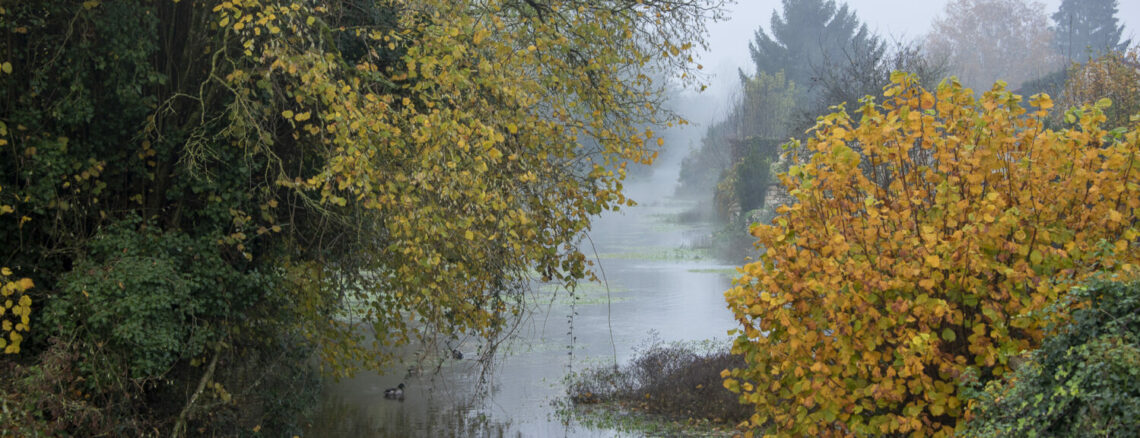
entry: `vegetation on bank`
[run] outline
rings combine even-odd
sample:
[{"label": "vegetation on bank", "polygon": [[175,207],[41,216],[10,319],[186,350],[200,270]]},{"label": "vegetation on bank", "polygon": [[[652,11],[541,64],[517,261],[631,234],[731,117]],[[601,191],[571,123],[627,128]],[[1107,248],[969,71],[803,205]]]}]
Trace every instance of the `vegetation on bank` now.
[{"label": "vegetation on bank", "polygon": [[[727,119],[711,126],[700,148],[685,159],[680,192],[712,198],[725,231],[717,234],[718,254],[755,257],[726,296],[742,328],[733,351],[744,356],[748,366],[725,371],[726,385],[755,407],[748,433],[788,436],[1003,434],[1087,430],[1129,434],[1128,411],[1096,404],[1099,397],[1126,406],[1135,399],[1130,385],[1096,386],[1079,378],[1050,382],[1028,365],[1010,390],[1001,383],[1027,353],[1051,342],[1075,342],[1049,329],[1069,319],[1069,291],[1092,278],[1134,279],[1140,249],[1137,121],[1140,65],[1121,33],[1114,0],[1063,1],[1051,28],[1043,11],[1021,0],[955,0],[925,40],[891,51],[859,28],[852,12],[840,2],[786,0],[767,30],[759,30],[751,47],[756,74],[741,74],[741,90]],[[1072,355],[1096,355],[1111,364],[1130,363],[1135,343],[1124,335],[1069,350]],[[1085,365],[1060,369],[1045,356],[1033,356],[1038,364],[1063,375],[1118,372],[1113,378],[1128,379],[1128,372]],[[784,149],[749,156],[771,136],[790,140]],[[816,36],[817,47],[785,56],[805,36]],[[1088,423],[1066,423],[1059,412],[1089,414]],[[994,79],[1008,79],[1023,92],[1012,93]],[[965,88],[952,75],[978,87]],[[758,239],[741,238],[746,229]]]},{"label": "vegetation on bank", "polygon": [[567,413],[580,421],[648,433],[657,428],[668,428],[681,435],[719,432],[728,434],[752,415],[751,408],[739,402],[737,395],[724,388],[720,373],[725,369],[744,366],[743,357],[729,353],[728,348],[654,342],[636,352],[628,364],[617,367],[603,367],[591,368],[569,379],[568,398],[574,410]]},{"label": "vegetation on bank", "polygon": [[1140,269],[1140,129],[1104,129],[1106,100],[1065,114],[1072,127],[1054,131],[1043,126],[1053,102],[1045,95],[1032,96],[1030,108],[1021,107],[1021,97],[996,85],[979,99],[953,80],[930,92],[909,76],[899,72],[879,102],[867,98],[853,114],[840,110],[821,119],[808,141],[792,155],[793,167],[780,179],[795,201],[781,209],[771,225],[757,225],[751,230],[766,251],[746,267],[726,296],[741,328],[733,352],[745,355],[749,366],[726,372],[726,384],[757,409],[751,424],[785,434],[857,434],[918,433],[922,435],[950,435],[967,411],[956,384],[966,369],[976,369],[984,382],[1009,373],[1009,359],[1039,347],[1051,318],[1043,311],[1091,276],[1118,273],[1127,279]]},{"label": "vegetation on bank", "polygon": [[[1064,1],[1052,16],[1023,0],[958,0],[950,3],[929,34],[911,41],[891,41],[864,28],[854,10],[840,1],[788,0],[773,15],[770,25],[758,30],[750,45],[754,71],[741,71],[738,89],[724,118],[709,124],[703,139],[683,161],[678,194],[713,202],[695,213],[717,212],[711,217],[725,226],[715,237],[715,253],[727,261],[738,262],[755,253],[747,232],[752,223],[768,223],[775,215],[775,207],[788,202],[774,175],[788,171],[780,145],[791,139],[806,140],[805,133],[836,104],[854,108],[865,95],[879,95],[894,70],[914,73],[925,88],[933,90],[940,81],[953,75],[979,93],[987,89],[999,78],[1023,96],[1048,93],[1062,109],[1091,104],[1104,97],[1113,100],[1113,106],[1104,109],[1110,129],[1129,125],[1129,117],[1139,111],[1136,50],[1129,51],[1131,40],[1124,40],[1114,0]],[[1063,126],[1064,111],[1054,111],[1046,126],[1053,128]]]},{"label": "vegetation on bank", "polygon": [[1140,301],[1140,282],[1112,282],[1099,278],[1088,284],[1074,288],[1066,299],[1057,303],[1049,312],[1069,315],[1049,330],[1040,348],[1029,354],[1028,360],[1014,372],[1002,378],[982,385],[975,375],[965,376],[963,394],[971,400],[974,416],[966,421],[962,434],[966,436],[991,437],[1018,436],[1134,436],[1140,433]]},{"label": "vegetation on bank", "polygon": [[890,42],[870,31],[846,5],[814,0],[784,1],[782,10],[774,14],[768,31],[760,30],[749,44],[754,72],[740,71],[739,91],[729,104],[728,116],[709,125],[699,146],[686,157],[681,167],[679,195],[711,200],[712,206],[697,207],[715,212],[714,219],[725,226],[714,237],[715,252],[724,260],[738,263],[754,252],[747,230],[752,223],[769,221],[775,214],[773,207],[785,201],[775,176],[787,170],[788,163],[780,158],[789,139],[799,137],[833,106],[846,102],[851,106],[864,96],[878,94],[889,82],[891,72],[901,70],[917,74],[926,86],[934,86],[949,70],[940,59],[926,56],[918,43]]},{"label": "vegetation on bank", "polygon": [[495,338],[522,309],[520,287],[533,273],[569,288],[588,275],[586,257],[573,245],[596,213],[630,203],[620,191],[627,163],[650,163],[661,140],[651,128],[682,121],[661,110],[668,76],[690,84],[699,67],[689,56],[702,44],[705,22],[720,15],[720,1],[505,1],[235,0],[217,1],[52,1],[0,4],[0,210],[0,284],[4,295],[0,429],[21,436],[43,431],[61,435],[207,435],[256,428],[286,435],[292,426],[271,429],[269,417],[302,420],[297,410],[275,400],[307,401],[304,390],[285,398],[267,388],[277,378],[283,391],[309,379],[286,362],[307,366],[309,353],[322,370],[344,376],[359,366],[381,367],[394,346],[422,337],[468,335]]}]

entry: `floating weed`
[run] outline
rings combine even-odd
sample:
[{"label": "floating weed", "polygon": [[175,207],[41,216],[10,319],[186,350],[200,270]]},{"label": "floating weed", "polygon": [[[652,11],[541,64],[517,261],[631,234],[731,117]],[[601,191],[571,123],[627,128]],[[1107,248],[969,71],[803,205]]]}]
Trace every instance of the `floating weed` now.
[{"label": "floating weed", "polygon": [[612,284],[607,288],[606,284],[594,282],[584,282],[578,284],[575,290],[572,294],[560,285],[549,283],[538,286],[534,289],[540,296],[544,297],[544,302],[552,299],[556,305],[592,305],[623,302],[630,298],[620,295],[630,292],[628,288]]},{"label": "floating weed", "polygon": [[734,277],[739,275],[737,268],[733,267],[725,267],[723,268],[697,268],[689,269],[688,272],[697,273],[703,273],[716,274],[723,275],[729,277]]},{"label": "floating weed", "polygon": [[598,255],[602,259],[641,260],[650,261],[673,261],[696,260],[702,260],[710,258],[711,254],[708,248],[642,248],[638,250],[621,252],[605,253]]}]

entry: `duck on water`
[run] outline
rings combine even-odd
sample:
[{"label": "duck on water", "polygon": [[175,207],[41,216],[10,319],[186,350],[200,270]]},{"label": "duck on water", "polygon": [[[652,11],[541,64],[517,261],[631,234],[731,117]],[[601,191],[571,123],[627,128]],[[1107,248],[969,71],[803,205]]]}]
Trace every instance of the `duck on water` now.
[{"label": "duck on water", "polygon": [[393,388],[389,388],[384,390],[384,397],[390,399],[404,400],[404,393],[405,383],[400,383],[397,387]]}]

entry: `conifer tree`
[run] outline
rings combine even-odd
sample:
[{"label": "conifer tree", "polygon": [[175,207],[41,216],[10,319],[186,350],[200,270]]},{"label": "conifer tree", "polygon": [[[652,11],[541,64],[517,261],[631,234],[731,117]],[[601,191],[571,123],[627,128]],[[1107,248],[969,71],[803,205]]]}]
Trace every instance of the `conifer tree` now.
[{"label": "conifer tree", "polygon": [[885,49],[885,45],[878,36],[871,33],[846,4],[837,5],[834,0],[783,0],[783,14],[773,11],[770,23],[771,36],[761,28],[756,31],[754,41],[749,44],[750,51],[757,73],[774,74],[782,70],[788,79],[799,84],[810,84],[816,69],[834,60],[845,59],[849,56],[862,56],[879,59]]},{"label": "conifer tree", "polygon": [[1069,61],[1080,61],[1095,58],[1107,51],[1124,51],[1130,45],[1131,39],[1122,41],[1123,27],[1116,16],[1118,0],[1063,0],[1058,9],[1051,17],[1055,24],[1054,45]]}]

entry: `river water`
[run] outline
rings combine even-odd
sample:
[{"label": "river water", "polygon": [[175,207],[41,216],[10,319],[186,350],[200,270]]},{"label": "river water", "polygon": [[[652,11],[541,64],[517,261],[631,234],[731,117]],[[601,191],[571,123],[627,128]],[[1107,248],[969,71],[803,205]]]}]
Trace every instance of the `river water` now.
[{"label": "river water", "polygon": [[[307,436],[442,437],[453,436],[594,437],[627,436],[632,433],[581,424],[571,416],[560,415],[559,406],[565,406],[567,374],[588,368],[628,362],[635,348],[653,338],[664,342],[718,340],[727,345],[727,332],[736,326],[722,296],[735,272],[734,266],[719,264],[699,248],[711,230],[711,224],[678,224],[676,214],[694,207],[691,203],[671,198],[677,167],[675,158],[648,177],[629,183],[626,191],[640,205],[601,215],[583,245],[583,252],[596,259],[595,271],[606,283],[583,285],[572,298],[566,292],[536,284],[531,296],[535,306],[519,326],[516,337],[505,345],[491,373],[483,374],[478,363],[471,359],[478,347],[473,339],[453,345],[466,357],[434,360],[427,371],[417,376],[407,376],[408,363],[394,364],[386,374],[362,373],[353,378],[326,382],[318,415]],[[406,382],[407,386],[404,401],[384,399],[383,390]]]}]

